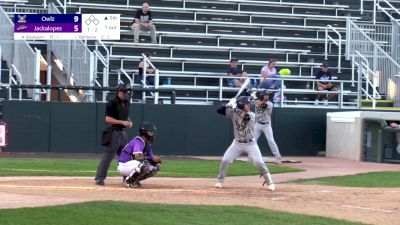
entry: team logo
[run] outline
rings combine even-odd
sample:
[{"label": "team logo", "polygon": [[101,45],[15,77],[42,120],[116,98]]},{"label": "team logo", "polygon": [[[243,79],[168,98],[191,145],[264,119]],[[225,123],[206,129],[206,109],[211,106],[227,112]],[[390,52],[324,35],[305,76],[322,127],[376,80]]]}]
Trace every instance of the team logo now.
[{"label": "team logo", "polygon": [[18,32],[19,30],[23,30],[27,28],[27,26],[25,25],[21,25],[17,27]]},{"label": "team logo", "polygon": [[248,121],[244,120],[242,120],[239,124],[239,121],[237,120],[235,120],[236,129],[239,131],[245,130],[246,129],[248,125]]},{"label": "team logo", "polygon": [[28,15],[17,15],[18,17],[18,21],[16,22],[21,23],[26,23],[27,21],[26,20],[26,16]]}]

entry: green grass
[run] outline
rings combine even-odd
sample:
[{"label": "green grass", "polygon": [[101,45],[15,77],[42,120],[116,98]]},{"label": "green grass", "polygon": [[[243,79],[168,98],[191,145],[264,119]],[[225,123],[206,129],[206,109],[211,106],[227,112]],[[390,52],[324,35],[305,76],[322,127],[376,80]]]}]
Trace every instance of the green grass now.
[{"label": "green grass", "polygon": [[374,172],[354,175],[344,176],[326,177],[314,179],[297,180],[292,182],[304,184],[323,185],[339,186],[356,187],[400,187],[400,171],[389,171],[387,172]]},{"label": "green grass", "polygon": [[[48,158],[0,158],[0,176],[94,176],[100,159],[92,159]],[[219,168],[220,161],[214,160],[164,160],[162,166],[160,173],[156,176],[171,177],[182,177],[205,178],[213,178],[217,176]],[[242,162],[235,162],[230,166],[228,176],[232,176],[255,175],[260,174],[253,164]],[[269,166],[271,173],[277,173],[298,172],[304,170],[289,167],[270,165]],[[116,169],[117,165],[116,160],[114,160],[111,165],[109,172],[109,176],[120,176]]]},{"label": "green grass", "polygon": [[130,224],[151,225],[224,225],[263,225],[267,224],[282,225],[298,225],[337,224],[346,225],[362,223],[351,222],[322,217],[302,215],[261,209],[259,208],[239,206],[205,206],[183,205],[164,205],[105,201],[107,202],[92,202],[59,206],[51,207],[31,208],[11,209],[0,210],[0,220],[2,225],[23,225],[27,224],[32,225],[54,224],[61,225],[98,225],[102,224],[106,225],[111,224],[126,225]]}]

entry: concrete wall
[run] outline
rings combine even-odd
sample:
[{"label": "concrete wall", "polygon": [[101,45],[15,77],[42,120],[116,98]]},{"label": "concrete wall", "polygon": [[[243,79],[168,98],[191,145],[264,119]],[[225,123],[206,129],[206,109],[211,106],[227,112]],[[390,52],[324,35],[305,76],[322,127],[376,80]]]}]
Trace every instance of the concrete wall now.
[{"label": "concrete wall", "polygon": [[364,127],[364,119],[369,118],[380,118],[386,120],[400,120],[400,112],[365,111],[351,111],[349,112],[336,112],[327,114],[326,151],[326,156],[354,160],[359,161],[363,161],[363,153],[365,140]]},{"label": "concrete wall", "polygon": [[[14,152],[52,152],[87,153],[101,153],[104,149],[99,143],[101,132],[105,128],[104,119],[105,103],[33,102],[5,101],[3,107],[3,119],[8,125],[9,134],[7,151]],[[132,104],[131,109],[131,116],[135,128],[128,131],[128,137],[133,138],[137,133],[137,128],[142,120],[153,122],[158,127],[159,135],[154,145],[155,150],[158,154],[167,155],[222,155],[232,141],[233,137],[232,125],[229,120],[215,112],[216,106],[164,105],[154,105]],[[276,108],[273,113],[272,123],[275,139],[283,156],[297,155],[302,156],[314,156],[320,151],[325,151],[326,121],[326,113],[333,110],[318,109]],[[265,137],[260,137],[259,145],[263,155],[272,155],[267,144]]]}]

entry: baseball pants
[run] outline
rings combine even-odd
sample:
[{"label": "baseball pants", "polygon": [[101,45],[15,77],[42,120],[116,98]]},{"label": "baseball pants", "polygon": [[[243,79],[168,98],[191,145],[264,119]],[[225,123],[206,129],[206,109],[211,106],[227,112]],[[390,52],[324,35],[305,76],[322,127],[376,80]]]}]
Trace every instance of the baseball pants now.
[{"label": "baseball pants", "polygon": [[229,165],[230,164],[238,157],[244,153],[247,153],[248,157],[251,159],[253,164],[259,169],[260,173],[264,175],[270,171],[264,162],[261,155],[260,150],[255,140],[248,143],[241,143],[235,140],[234,139],[232,143],[230,146],[226,151],[221,162],[219,174],[217,178],[219,182],[223,183],[224,182]]},{"label": "baseball pants", "polygon": [[274,139],[273,135],[273,131],[270,123],[262,124],[256,123],[254,130],[254,136],[257,142],[263,132],[267,140],[269,146],[273,154],[276,158],[281,158],[281,155],[277,145]]},{"label": "baseball pants", "polygon": [[145,165],[147,166],[149,171],[151,172],[159,169],[158,167],[151,164],[145,161],[142,164],[140,161],[134,160],[132,160],[125,163],[122,163],[120,162],[117,168],[118,172],[119,171],[122,176],[129,176],[132,172],[136,170],[139,173],[142,171],[140,170],[143,165]]},{"label": "baseball pants", "polygon": [[110,142],[110,143],[105,149],[105,151],[100,162],[98,166],[97,171],[95,178],[96,182],[103,181],[105,180],[107,176],[108,170],[112,161],[116,154],[120,154],[121,150],[124,148],[128,141],[127,140],[127,135],[125,131],[121,130],[113,130],[112,136]]}]

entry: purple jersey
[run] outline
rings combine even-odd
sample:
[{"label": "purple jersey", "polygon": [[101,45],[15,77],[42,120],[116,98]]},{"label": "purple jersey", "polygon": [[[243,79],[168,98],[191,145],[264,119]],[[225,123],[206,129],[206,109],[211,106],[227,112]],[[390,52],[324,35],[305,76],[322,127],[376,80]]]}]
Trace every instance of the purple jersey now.
[{"label": "purple jersey", "polygon": [[140,153],[145,154],[145,156],[147,160],[151,160],[153,157],[153,152],[151,146],[149,145],[146,146],[144,140],[140,137],[136,137],[130,141],[124,148],[121,153],[119,157],[119,162],[125,163],[132,160],[132,156],[135,154]]}]

